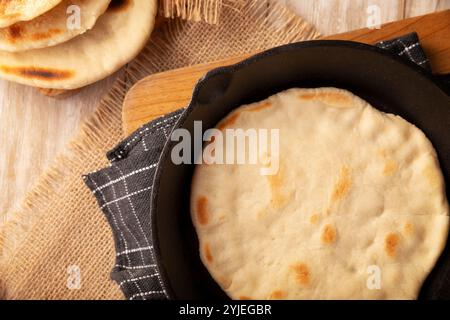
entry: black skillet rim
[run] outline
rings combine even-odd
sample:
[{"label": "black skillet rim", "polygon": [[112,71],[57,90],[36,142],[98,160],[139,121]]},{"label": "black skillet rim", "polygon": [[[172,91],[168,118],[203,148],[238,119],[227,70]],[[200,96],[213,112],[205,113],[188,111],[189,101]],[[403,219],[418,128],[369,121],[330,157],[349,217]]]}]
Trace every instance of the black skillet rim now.
[{"label": "black skillet rim", "polygon": [[[219,74],[229,73],[233,73],[259,60],[284,52],[306,48],[321,46],[351,48],[357,50],[368,50],[382,55],[396,62],[407,66],[414,72],[425,78],[445,93],[450,96],[450,89],[446,86],[434,75],[425,69],[409,61],[380,48],[370,45],[358,42],[342,40],[312,40],[310,41],[298,42],[277,47],[261,52],[233,65],[216,68],[208,72],[199,80],[194,88],[191,100],[188,106],[182,114],[174,127],[171,131],[182,127],[185,121],[197,104],[198,95],[203,85],[211,78]],[[155,173],[152,192],[150,200],[152,204],[150,212],[152,239],[156,267],[162,278],[167,295],[169,299],[176,299],[176,294],[169,284],[171,281],[163,281],[169,278],[165,269],[161,263],[161,255],[160,250],[156,216],[158,211],[157,204],[160,183],[163,172],[164,162],[167,158],[170,151],[175,143],[169,140],[165,145],[160,155]]]}]

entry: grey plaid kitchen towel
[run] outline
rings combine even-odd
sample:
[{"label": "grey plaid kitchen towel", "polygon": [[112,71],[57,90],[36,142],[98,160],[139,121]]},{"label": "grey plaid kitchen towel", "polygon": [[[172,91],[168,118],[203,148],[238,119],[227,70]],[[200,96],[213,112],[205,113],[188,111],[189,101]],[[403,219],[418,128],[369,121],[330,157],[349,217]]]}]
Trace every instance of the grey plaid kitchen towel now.
[{"label": "grey plaid kitchen towel", "polygon": [[[107,155],[111,163],[109,167],[88,175],[84,177],[87,185],[92,191],[111,226],[115,242],[116,252],[116,263],[111,275],[113,279],[117,282],[127,299],[169,299],[167,281],[161,273],[155,257],[151,239],[151,232],[150,201],[154,174],[157,167],[160,154],[173,128],[183,111],[182,109],[146,124],[126,139]],[[393,40],[380,42],[378,46],[406,58],[431,71],[429,62],[420,46],[417,35],[413,33]]]},{"label": "grey plaid kitchen towel", "polygon": [[417,33],[411,33],[392,40],[378,42],[377,46],[381,48],[392,52],[407,59],[428,70],[431,70],[431,66],[429,61],[420,45],[420,42]]}]

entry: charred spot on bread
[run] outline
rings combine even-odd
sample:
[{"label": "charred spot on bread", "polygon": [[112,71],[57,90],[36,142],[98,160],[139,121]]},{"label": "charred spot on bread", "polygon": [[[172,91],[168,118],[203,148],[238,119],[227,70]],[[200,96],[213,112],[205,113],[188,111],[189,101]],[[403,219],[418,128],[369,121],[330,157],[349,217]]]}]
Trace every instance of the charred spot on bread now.
[{"label": "charred spot on bread", "polygon": [[49,68],[35,67],[31,66],[25,67],[20,67],[0,66],[0,70],[5,73],[22,77],[27,79],[48,80],[46,81],[60,80],[64,80],[69,79],[74,76],[74,72],[70,70],[64,70]]}]

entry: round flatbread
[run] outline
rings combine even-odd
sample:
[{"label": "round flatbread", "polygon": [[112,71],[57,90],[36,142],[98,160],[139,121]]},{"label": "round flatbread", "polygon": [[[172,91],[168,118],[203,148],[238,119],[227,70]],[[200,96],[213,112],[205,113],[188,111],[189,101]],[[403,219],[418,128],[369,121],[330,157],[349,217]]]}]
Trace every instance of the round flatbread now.
[{"label": "round flatbread", "polygon": [[98,20],[94,28],[79,36],[67,42],[51,47],[15,53],[0,52],[0,76],[12,81],[32,86],[54,89],[76,89],[98,81],[112,74],[134,58],[144,47],[153,29],[157,8],[157,0],[113,0],[108,9]]},{"label": "round flatbread", "polygon": [[[448,204],[446,199],[444,182],[435,151],[423,132],[400,117],[380,112],[361,99],[346,91],[333,88],[315,89],[292,89],[275,95],[264,101],[236,109],[216,126],[225,134],[229,129],[258,130],[258,143],[266,140],[260,129],[268,129],[267,136],[279,129],[279,153],[275,152],[275,137],[266,150],[259,148],[256,164],[233,164],[201,164],[196,167],[192,184],[191,203],[192,219],[198,235],[201,259],[213,277],[232,299],[415,299],[424,280],[435,264],[445,245],[449,227]],[[229,152],[224,146],[231,141],[232,137],[216,137],[205,147],[204,158],[210,162],[219,154]],[[264,175],[261,168],[279,168],[271,175]],[[249,156],[249,138],[243,154]]]},{"label": "round flatbread", "polygon": [[0,0],[0,28],[8,27],[9,26],[20,21],[27,21],[31,20],[40,15],[50,10],[60,3],[63,0]]},{"label": "round flatbread", "polygon": [[12,52],[16,52],[53,46],[67,41],[90,30],[95,24],[97,20],[106,10],[111,0],[63,0],[58,6],[38,17],[30,21],[19,22],[11,26],[0,29],[0,50]]}]

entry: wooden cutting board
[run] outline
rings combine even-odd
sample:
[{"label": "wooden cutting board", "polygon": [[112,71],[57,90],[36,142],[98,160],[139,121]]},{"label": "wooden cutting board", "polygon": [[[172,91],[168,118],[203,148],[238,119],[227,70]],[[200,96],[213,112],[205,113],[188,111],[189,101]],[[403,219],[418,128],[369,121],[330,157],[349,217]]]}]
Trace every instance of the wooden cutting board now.
[{"label": "wooden cutting board", "polygon": [[[188,105],[195,85],[200,78],[211,69],[236,63],[250,56],[252,56],[248,54],[209,63],[192,66],[152,75],[141,80],[129,91],[124,101],[123,112],[124,133],[128,135],[149,121]],[[385,24],[378,29],[362,29],[346,33],[326,37],[322,39],[351,40],[371,44],[400,36],[413,31],[418,33],[422,44],[431,62],[434,72],[442,74],[450,73],[450,10],[440,12]]]}]

